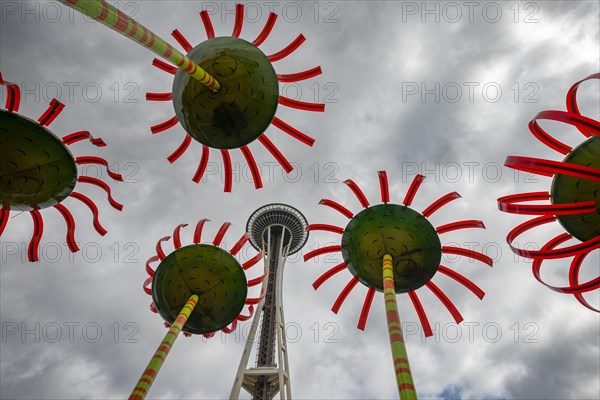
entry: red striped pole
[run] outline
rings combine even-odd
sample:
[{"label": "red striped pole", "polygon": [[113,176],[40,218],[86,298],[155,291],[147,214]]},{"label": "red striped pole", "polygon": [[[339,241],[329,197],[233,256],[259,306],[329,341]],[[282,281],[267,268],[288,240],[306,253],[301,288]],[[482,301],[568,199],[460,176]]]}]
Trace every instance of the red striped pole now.
[{"label": "red striped pole", "polygon": [[150,388],[170,350],[198,301],[198,295],[192,295],[181,311],[164,338],[132,392],[128,400],[143,400],[146,396]]},{"label": "red striped pole", "polygon": [[416,400],[417,396],[412,377],[400,322],[396,300],[393,265],[392,258],[390,254],[385,254],[383,258],[383,283],[386,314],[394,367],[399,394],[401,400]]},{"label": "red striped pole", "polygon": [[105,1],[103,0],[58,0],[58,1],[99,22],[128,38],[149,49],[156,54],[173,63],[199,81],[204,85],[215,92],[219,90],[220,86],[218,81],[195,63],[145,27]]}]

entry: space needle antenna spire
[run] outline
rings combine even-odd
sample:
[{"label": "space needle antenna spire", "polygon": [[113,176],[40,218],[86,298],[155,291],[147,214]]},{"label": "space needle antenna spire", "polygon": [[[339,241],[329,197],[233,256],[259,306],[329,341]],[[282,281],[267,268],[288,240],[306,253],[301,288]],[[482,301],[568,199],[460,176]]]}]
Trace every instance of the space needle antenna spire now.
[{"label": "space needle antenna spire", "polygon": [[[231,393],[230,399],[238,399],[242,387],[256,400],[272,400],[278,393],[281,400],[292,399],[283,307],[283,272],[287,256],[299,252],[308,239],[307,220],[296,208],[283,204],[269,204],[258,209],[249,218],[246,229],[250,236],[250,244],[265,255],[265,263],[268,267],[268,279],[266,295],[257,308],[242,356]],[[255,367],[248,366],[250,355],[255,343],[257,343]]]}]

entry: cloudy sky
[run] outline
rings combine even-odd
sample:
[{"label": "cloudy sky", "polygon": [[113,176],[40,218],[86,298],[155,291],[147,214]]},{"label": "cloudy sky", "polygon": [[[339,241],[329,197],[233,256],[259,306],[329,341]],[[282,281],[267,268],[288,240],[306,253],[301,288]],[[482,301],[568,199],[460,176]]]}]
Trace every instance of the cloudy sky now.
[{"label": "cloudy sky", "polygon": [[[600,396],[600,318],[570,296],[554,293],[533,279],[530,261],[514,256],[505,241],[506,233],[525,218],[497,212],[496,199],[505,194],[549,189],[550,179],[512,172],[502,166],[506,155],[525,155],[559,160],[558,155],[537,141],[527,130],[527,123],[539,110],[565,109],[565,96],[571,84],[599,70],[599,3],[595,1],[469,2],[331,1],[248,3],[242,37],[252,41],[261,30],[271,9],[281,15],[270,38],[260,47],[267,55],[279,50],[302,32],[308,40],[292,56],[275,64],[278,73],[298,72],[321,64],[324,74],[314,79],[281,87],[281,93],[300,100],[326,102],[323,115],[279,107],[277,116],[317,138],[312,149],[271,128],[269,136],[296,167],[288,177],[258,142],[250,145],[262,170],[265,187],[255,191],[241,153],[232,152],[235,171],[233,193],[223,193],[220,156],[213,151],[204,183],[191,182],[202,150],[197,142],[173,166],[165,159],[183,140],[181,127],[153,136],[148,128],[173,116],[172,104],[145,102],[145,92],[170,92],[172,77],[151,66],[154,55],[125,38],[55,2],[2,1],[0,31],[0,69],[4,78],[22,86],[22,114],[37,118],[55,96],[67,106],[51,127],[59,135],[88,129],[108,143],[101,149],[82,142],[72,147],[75,154],[104,156],[125,178],[126,183],[110,183],[115,198],[126,206],[121,214],[110,207],[102,190],[81,185],[77,188],[97,201],[107,236],[95,234],[89,210],[72,198],[65,201],[77,221],[76,236],[82,251],[71,256],[66,246],[64,221],[54,209],[43,210],[45,229],[39,263],[26,263],[26,251],[33,227],[29,215],[13,213],[1,240],[0,297],[0,397],[8,399],[122,398],[128,395],[165,332],[160,317],[149,311],[150,298],[142,291],[145,261],[154,254],[156,241],[180,224],[211,218],[208,232],[213,235],[224,220],[234,223],[225,241],[230,247],[242,233],[251,211],[270,202],[287,203],[300,209],[311,222],[345,225],[343,216],[318,204],[321,198],[332,198],[356,212],[361,206],[342,182],[350,177],[360,185],[373,204],[379,201],[377,170],[387,169],[392,200],[400,203],[416,172],[427,176],[412,206],[419,211],[447,192],[456,191],[464,196],[432,217],[434,226],[462,219],[484,219],[488,230],[444,234],[442,243],[482,250],[496,261],[493,268],[462,258],[445,257],[444,264],[464,274],[487,292],[483,301],[445,276],[433,277],[466,318],[460,326],[427,288],[418,291],[436,334],[426,340],[407,295],[398,297],[416,387],[421,398],[510,399],[591,399]],[[340,260],[334,256],[303,263],[299,254],[288,261],[285,273],[285,305],[293,395],[300,399],[363,399],[396,397],[381,293],[376,296],[365,332],[357,331],[356,324],[367,288],[358,285],[336,316],[329,309],[352,275],[344,270],[314,292],[311,282]],[[180,337],[156,381],[149,397],[168,399],[203,399],[228,398],[248,329],[211,339]],[[206,38],[197,12],[209,9],[217,35],[230,35],[234,20],[234,2],[164,1],[118,1],[118,7],[173,44],[170,32],[177,27],[194,45]],[[583,84],[579,99],[583,114],[599,119],[598,81]],[[568,285],[568,263],[548,263],[542,275],[550,284]],[[537,247],[561,231],[556,226],[523,237],[522,245]],[[549,122],[547,129],[572,146],[583,141],[580,133]],[[302,253],[339,239],[333,233],[312,233]],[[587,259],[580,280],[590,280],[600,273],[598,250]],[[92,167],[79,172],[107,179],[106,173]],[[596,308],[600,303],[598,291],[586,297]],[[182,240],[191,242],[191,228],[186,229]]]}]

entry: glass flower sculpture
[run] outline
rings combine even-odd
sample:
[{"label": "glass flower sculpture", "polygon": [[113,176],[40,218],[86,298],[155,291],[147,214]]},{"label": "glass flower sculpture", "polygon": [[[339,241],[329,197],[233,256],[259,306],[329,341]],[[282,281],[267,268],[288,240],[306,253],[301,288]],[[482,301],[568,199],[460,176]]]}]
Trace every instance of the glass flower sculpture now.
[{"label": "glass flower sculpture", "polygon": [[440,198],[420,213],[410,207],[417,192],[424,179],[423,175],[417,175],[412,182],[402,204],[391,204],[386,171],[378,171],[382,204],[372,205],[357,184],[351,180],[345,181],[364,209],[356,214],[334,200],[324,199],[319,203],[337,211],[349,220],[345,228],[327,224],[310,224],[307,229],[311,231],[327,231],[341,235],[340,245],[321,247],[304,255],[305,261],[326,253],[341,252],[344,261],[330,269],[317,279],[313,285],[316,290],[334,275],[348,269],[352,277],[334,303],[332,310],[336,315],[345,300],[359,282],[368,288],[358,323],[358,329],[364,330],[375,293],[379,291],[384,293],[388,330],[399,392],[402,399],[417,398],[409,365],[396,304],[396,294],[407,293],[415,308],[426,336],[433,335],[430,323],[416,291],[425,285],[444,304],[458,324],[464,319],[450,299],[432,280],[437,272],[456,281],[482,299],[485,293],[466,277],[440,264],[443,253],[468,257],[492,266],[491,258],[475,251],[441,244],[440,236],[454,230],[470,228],[485,228],[483,222],[478,220],[463,220],[436,227],[427,220],[431,215],[451,201],[461,197],[454,191]]},{"label": "glass flower sculpture", "polygon": [[[532,269],[535,279],[555,292],[573,295],[581,305],[593,311],[600,312],[584,298],[583,294],[600,289],[600,276],[583,283],[578,279],[584,261],[591,252],[600,248],[600,122],[581,115],[577,102],[577,91],[580,85],[586,81],[600,79],[600,73],[595,73],[573,85],[568,92],[566,98],[567,111],[543,111],[537,114],[529,124],[530,131],[541,142],[565,157],[560,161],[518,156],[508,156],[504,164],[508,167],[552,178],[551,191],[523,193],[498,198],[498,207],[502,212],[536,216],[516,227],[507,235],[507,242],[514,253],[533,260]],[[551,239],[538,250],[521,249],[514,245],[514,241],[521,235],[530,230],[556,221],[567,231]],[[555,286],[545,283],[541,277],[541,268],[544,260],[571,258],[568,276],[569,286]],[[575,127],[586,139],[577,146],[573,148],[548,134],[539,124],[539,120],[549,120],[561,122]],[[550,204],[526,204],[533,201],[542,201],[550,199]],[[558,247],[570,241],[578,243]]]},{"label": "glass flower sculpture", "polygon": [[96,164],[106,167],[109,176],[116,181],[122,181],[121,175],[110,171],[107,160],[94,156],[74,156],[69,148],[78,141],[89,140],[94,146],[105,147],[103,139],[92,137],[89,131],[78,131],[60,138],[47,128],[54,121],[66,106],[54,98],[45,112],[35,121],[17,113],[20,105],[20,90],[18,85],[4,81],[0,73],[0,85],[6,86],[7,92],[5,109],[0,109],[0,153],[2,157],[0,161],[0,237],[8,224],[11,212],[29,212],[33,221],[33,235],[28,247],[28,260],[32,262],[39,261],[39,245],[43,235],[44,227],[41,210],[51,207],[57,210],[65,220],[67,227],[66,242],[71,252],[80,251],[75,239],[75,221],[70,211],[62,202],[68,198],[73,198],[85,204],[92,211],[94,228],[101,235],[108,233],[99,222],[99,211],[95,203],[89,197],[75,190],[78,183],[91,184],[103,189],[107,194],[110,205],[121,212],[123,206],[112,198],[110,186],[98,178],[78,175],[77,165]]},{"label": "glass flower sculpture", "polygon": [[314,112],[323,112],[326,105],[319,103],[308,103],[288,98],[279,94],[279,82],[296,82],[312,78],[322,73],[320,66],[301,72],[289,74],[277,74],[272,64],[291,55],[306,39],[301,33],[287,46],[280,51],[267,56],[258,48],[269,36],[277,19],[277,14],[271,12],[265,26],[252,43],[240,38],[244,17],[244,4],[236,4],[235,22],[231,36],[216,37],[208,12],[204,10],[200,14],[208,40],[194,46],[177,29],[172,32],[173,37],[187,53],[187,57],[217,79],[221,86],[218,92],[214,92],[183,71],[158,59],[153,59],[154,66],[174,76],[172,92],[162,93],[147,93],[146,98],[150,101],[173,101],[175,116],[150,128],[153,134],[160,133],[180,123],[187,133],[180,146],[167,158],[172,164],[186,151],[193,138],[202,144],[202,156],[192,181],[199,182],[205,171],[208,161],[210,148],[220,150],[224,168],[224,191],[230,192],[232,185],[232,171],[229,150],[239,148],[249,166],[256,189],[263,187],[260,173],[248,144],[257,140],[272,154],[286,172],[290,173],[293,167],[265,133],[269,126],[273,126],[303,143],[312,147],[315,140],[277,117],[276,112],[278,105]]},{"label": "glass flower sculpture", "polygon": [[[257,264],[263,259],[262,251],[241,264],[236,258],[251,237],[247,232],[228,251],[220,247],[225,235],[232,223],[227,222],[222,225],[210,243],[202,243],[202,231],[208,219],[202,219],[196,225],[193,235],[193,244],[182,246],[181,231],[187,224],[178,225],[171,236],[161,237],[156,246],[156,254],[149,259],[146,265],[146,270],[149,276],[145,281],[143,287],[145,292],[152,297],[151,310],[162,317],[166,327],[170,328],[131,394],[130,399],[144,399],[158,372],[180,332],[183,331],[185,336],[197,334],[210,338],[217,332],[231,333],[236,330],[238,323],[250,319],[254,312],[254,306],[264,298],[266,289],[265,283],[268,273],[266,267],[260,276],[247,280],[245,271]],[[248,289],[262,284],[260,295],[256,297],[248,297]],[[172,239],[173,251],[167,255],[163,249],[162,244]],[[155,270],[151,264],[159,262]],[[242,313],[246,307],[246,314]]]}]

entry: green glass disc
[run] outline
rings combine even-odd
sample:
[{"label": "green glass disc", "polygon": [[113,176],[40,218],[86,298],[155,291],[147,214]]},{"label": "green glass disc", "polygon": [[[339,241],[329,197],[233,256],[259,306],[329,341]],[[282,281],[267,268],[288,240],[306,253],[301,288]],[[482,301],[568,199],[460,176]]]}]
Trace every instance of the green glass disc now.
[{"label": "green glass disc", "polygon": [[201,42],[186,55],[216,79],[222,85],[218,92],[213,92],[181,69],[177,71],[173,84],[173,103],[176,115],[185,130],[196,140],[210,147],[220,149],[230,149],[239,148],[257,139],[268,127],[273,119],[278,105],[279,87],[276,73],[271,63],[261,50],[252,44],[242,39],[231,37],[220,37]]},{"label": "green glass disc", "polygon": [[[560,204],[591,201],[596,201],[596,208],[595,212],[586,214],[564,215],[556,216],[559,222],[569,234],[582,241],[586,241],[594,238],[600,236],[600,182],[560,174],[556,174],[553,180],[551,190],[551,200],[553,204]],[[588,139],[572,150],[565,158],[563,162],[594,168],[600,170],[600,137],[595,136]]]},{"label": "green glass disc", "polygon": [[441,245],[437,232],[427,219],[419,213],[406,206],[394,204],[381,204],[364,209],[353,217],[345,228],[342,238],[342,256],[350,272],[355,276],[366,286],[383,291],[382,263],[384,254],[392,255],[395,275],[395,285],[396,293],[405,293],[425,285],[435,274],[439,266],[441,258]]},{"label": "green glass disc", "polygon": [[28,211],[54,206],[69,196],[75,186],[77,179],[77,169],[74,157],[62,141],[49,130],[35,121],[18,114],[0,109],[0,199],[3,206],[15,211]]},{"label": "green glass disc", "polygon": [[177,249],[165,258],[159,265],[153,278],[152,289],[153,300],[162,318],[171,325],[193,293],[200,297],[196,307],[192,312],[182,331],[194,334],[201,334],[215,332],[231,324],[243,309],[247,296],[247,282],[245,274],[240,264],[230,253],[216,246],[204,244],[196,244]]}]

